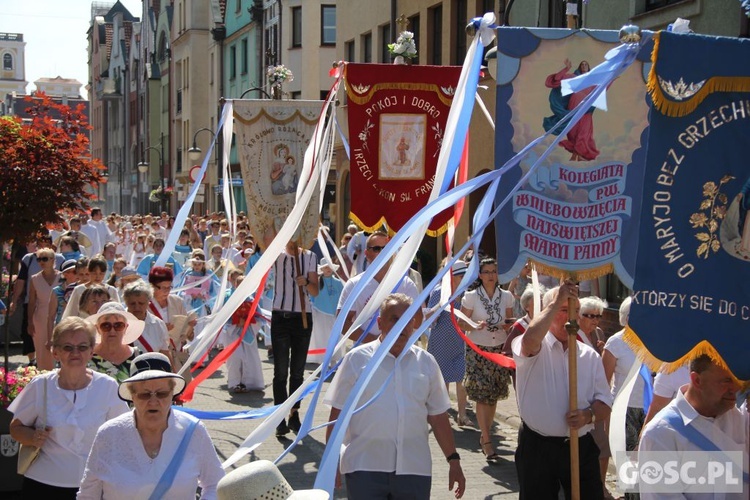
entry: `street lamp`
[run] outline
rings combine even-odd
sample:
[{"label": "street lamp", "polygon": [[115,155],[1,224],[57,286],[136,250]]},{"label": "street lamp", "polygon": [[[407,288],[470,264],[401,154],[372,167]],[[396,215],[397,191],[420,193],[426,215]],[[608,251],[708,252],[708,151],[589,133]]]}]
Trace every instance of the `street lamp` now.
[{"label": "street lamp", "polygon": [[203,131],[207,131],[213,134],[213,131],[210,129],[205,127],[199,129],[194,133],[192,147],[188,149],[188,156],[191,161],[197,161],[200,157],[202,151],[197,145],[196,139],[198,134]]},{"label": "street lamp", "polygon": [[[164,157],[163,152],[163,134],[162,132],[159,148],[154,146],[150,146],[144,149],[143,154],[144,154],[150,150],[156,151],[159,156],[159,171],[160,185],[162,194],[160,202],[160,210],[161,212],[165,211],[164,203],[165,201],[165,188],[164,183],[163,160]],[[138,168],[139,172],[144,173],[148,172],[149,168],[149,163],[145,160],[145,156],[142,156],[141,162],[138,163]]]},{"label": "street lamp", "polygon": [[259,87],[252,87],[242,92],[244,93],[240,95],[239,99],[241,99],[248,93],[252,91],[257,91],[261,93],[268,99],[272,99],[272,96],[265,90]]}]

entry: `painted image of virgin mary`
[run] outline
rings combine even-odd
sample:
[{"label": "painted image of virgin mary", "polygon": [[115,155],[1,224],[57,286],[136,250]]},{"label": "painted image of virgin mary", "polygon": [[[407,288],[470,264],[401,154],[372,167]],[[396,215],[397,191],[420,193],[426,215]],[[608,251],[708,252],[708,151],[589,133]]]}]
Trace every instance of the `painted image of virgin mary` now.
[{"label": "painted image of virgin mary", "polygon": [[722,222],[720,232],[720,241],[723,249],[732,256],[744,260],[750,260],[750,217],[747,216],[750,209],[750,177],[745,182],[740,191],[732,201]]},{"label": "painted image of virgin mary", "polygon": [[[588,61],[581,61],[575,72],[569,73],[572,65],[570,60],[566,58],[564,62],[564,68],[557,72],[548,76],[545,81],[545,87],[550,88],[549,101],[553,115],[543,118],[543,128],[548,132],[557,125],[553,134],[558,135],[563,129],[566,123],[560,123],[569,111],[573,109],[581,102],[594,90],[593,86],[581,90],[567,96],[563,96],[560,89],[561,81],[589,72],[590,68]],[[559,145],[571,153],[570,161],[588,161],[596,159],[600,153],[596,146],[594,135],[593,119],[594,107],[591,107],[569,131],[565,140],[561,141]]]}]

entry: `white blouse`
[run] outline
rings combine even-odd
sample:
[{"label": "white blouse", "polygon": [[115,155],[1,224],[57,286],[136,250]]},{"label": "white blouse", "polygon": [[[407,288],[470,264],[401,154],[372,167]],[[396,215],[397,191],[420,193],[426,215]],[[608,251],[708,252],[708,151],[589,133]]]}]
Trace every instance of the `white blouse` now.
[{"label": "white blouse", "polygon": [[50,434],[41,449],[41,453],[25,474],[29,478],[48,485],[69,488],[77,487],[83,474],[85,463],[99,426],[111,419],[128,411],[128,405],[117,396],[118,384],[112,377],[93,371],[93,378],[87,387],[75,391],[60,389],[58,371],[54,370],[36,377],[30,382],[8,408],[24,426],[34,426],[44,406],[44,385],[46,380],[47,388],[47,407],[46,426],[51,428]]},{"label": "white blouse", "polygon": [[[513,307],[514,299],[512,293],[496,287],[492,297],[488,297],[482,285],[476,289],[465,293],[462,300],[462,307],[472,311],[471,318],[474,322],[487,321],[487,327],[483,329],[467,332],[468,336],[475,344],[483,346],[498,346],[503,345],[507,337],[507,333],[503,328],[506,317],[506,310]],[[486,308],[491,307],[491,314]]]},{"label": "white blouse", "polygon": [[[173,410],[168,417],[168,426],[163,435],[161,449],[156,458],[151,459],[146,452],[135,424],[135,412],[130,412],[108,422],[99,429],[88,459],[77,499],[131,500],[149,498],[176,452],[192,417],[182,412]],[[224,473],[210,437],[204,425],[199,422],[195,428],[171,487],[162,498],[166,500],[181,500],[195,498],[197,487],[201,486],[201,499],[215,499],[217,485]]]}]

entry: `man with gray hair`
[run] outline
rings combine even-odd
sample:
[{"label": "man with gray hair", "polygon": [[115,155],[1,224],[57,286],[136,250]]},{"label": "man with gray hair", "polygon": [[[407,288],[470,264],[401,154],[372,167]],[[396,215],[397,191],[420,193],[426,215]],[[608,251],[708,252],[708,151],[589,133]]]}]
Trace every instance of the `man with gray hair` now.
[{"label": "man with gray hair", "polygon": [[531,322],[525,333],[512,341],[512,351],[516,366],[516,386],[519,414],[523,422],[515,456],[519,482],[521,500],[556,499],[561,486],[569,498],[571,486],[569,433],[572,428],[579,432],[580,495],[586,499],[603,499],[603,487],[599,472],[599,449],[590,433],[597,420],[604,420],[609,417],[612,400],[600,358],[595,351],[580,341],[577,342],[577,409],[569,412],[568,361],[568,334],[565,328],[571,302],[578,311],[577,286],[570,280],[546,292],[543,301],[544,309]]},{"label": "man with gray hair", "polygon": [[[345,356],[323,401],[331,406],[329,421],[336,420],[358,378],[388,336],[397,336],[395,342],[373,375],[357,405],[359,407],[382,389],[382,393],[368,406],[353,414],[345,435],[340,460],[340,471],[345,477],[349,497],[377,499],[398,498],[429,499],[431,487],[431,456],[428,441],[428,423],[449,465],[448,490],[454,490],[455,498],[461,498],[465,488],[465,481],[447,412],[450,407],[450,400],[438,365],[433,356],[417,346],[405,347],[415,328],[415,318],[411,319],[400,332],[392,329],[414,301],[400,292],[388,296],[382,303],[378,320],[380,335],[377,340],[356,347]],[[327,432],[327,440],[333,427],[329,425]]]}]

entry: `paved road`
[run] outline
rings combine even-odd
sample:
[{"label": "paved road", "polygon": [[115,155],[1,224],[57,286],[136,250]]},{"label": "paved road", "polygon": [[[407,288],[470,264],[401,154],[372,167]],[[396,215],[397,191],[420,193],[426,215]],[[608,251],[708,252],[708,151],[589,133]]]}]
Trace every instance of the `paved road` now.
[{"label": "paved road", "polygon": [[[453,426],[458,450],[462,458],[462,466],[468,482],[464,499],[518,499],[518,486],[513,455],[517,445],[517,430],[519,422],[513,390],[508,400],[499,402],[494,431],[498,454],[502,457],[499,462],[490,464],[484,459],[479,446],[479,431],[475,428]],[[273,405],[271,384],[273,367],[262,348],[261,355],[266,389],[264,393],[231,394],[226,387],[226,371],[221,369],[208,379],[196,390],[195,397],[187,406],[205,410],[239,411]],[[285,457],[277,465],[294,489],[312,488],[325,447],[325,432],[322,428],[308,436]],[[256,420],[237,421],[205,421],[221,459],[228,458],[260,422]],[[454,498],[447,490],[447,479],[448,467],[435,439],[430,439],[433,461],[433,474],[431,498],[437,500]],[[237,467],[255,459],[275,460],[292,441],[271,437],[252,453],[238,462]],[[329,408],[320,404],[314,416],[314,425],[326,422]],[[13,368],[26,360],[20,354],[20,345],[13,344],[11,361]],[[347,498],[345,487],[335,492],[335,498]],[[614,493],[614,483],[610,480],[607,487]],[[307,376],[316,366],[308,365]],[[303,401],[303,413],[308,409],[307,402]],[[472,410],[468,415],[475,420]]]}]

